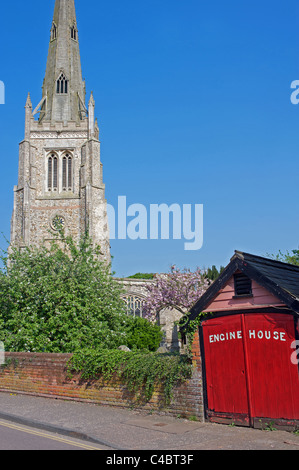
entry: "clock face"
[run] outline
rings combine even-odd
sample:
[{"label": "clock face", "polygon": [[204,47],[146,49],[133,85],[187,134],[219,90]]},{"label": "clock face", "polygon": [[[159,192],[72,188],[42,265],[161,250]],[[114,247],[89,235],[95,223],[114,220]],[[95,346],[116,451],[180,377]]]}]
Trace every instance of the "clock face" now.
[{"label": "clock face", "polygon": [[60,229],[64,228],[65,224],[65,220],[64,217],[60,216],[61,215],[56,215],[53,219],[51,223],[51,226],[53,230],[58,231]]}]

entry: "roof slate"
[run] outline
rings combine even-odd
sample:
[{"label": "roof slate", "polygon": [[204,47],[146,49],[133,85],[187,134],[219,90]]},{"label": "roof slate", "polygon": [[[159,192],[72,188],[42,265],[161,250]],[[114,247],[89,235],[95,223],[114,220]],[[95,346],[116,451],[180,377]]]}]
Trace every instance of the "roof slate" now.
[{"label": "roof slate", "polygon": [[183,331],[190,321],[194,320],[203,310],[205,310],[219,291],[227,282],[235,272],[239,270],[264,287],[270,292],[276,296],[291,310],[299,315],[299,266],[297,266],[239,251],[236,251],[230,262],[218,278],[207,290],[192,308],[187,322],[182,327]]},{"label": "roof slate", "polygon": [[235,257],[238,257],[250,266],[255,269],[260,273],[279,287],[283,289],[290,294],[295,298],[299,299],[299,266],[296,266],[285,263],[279,261],[261,257],[246,253],[235,251]]}]

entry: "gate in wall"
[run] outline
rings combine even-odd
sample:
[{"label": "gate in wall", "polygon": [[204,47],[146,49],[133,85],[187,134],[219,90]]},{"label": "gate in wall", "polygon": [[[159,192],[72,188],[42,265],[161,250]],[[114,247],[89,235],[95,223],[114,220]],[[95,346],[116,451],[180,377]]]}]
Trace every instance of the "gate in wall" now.
[{"label": "gate in wall", "polygon": [[244,313],[217,317],[204,321],[201,328],[201,340],[204,360],[203,365],[205,389],[205,406],[207,419],[213,422],[224,423],[233,423],[245,426],[260,427],[268,423],[290,426],[299,424],[299,376],[295,350],[296,326],[293,315],[273,313],[262,314],[254,313]]}]

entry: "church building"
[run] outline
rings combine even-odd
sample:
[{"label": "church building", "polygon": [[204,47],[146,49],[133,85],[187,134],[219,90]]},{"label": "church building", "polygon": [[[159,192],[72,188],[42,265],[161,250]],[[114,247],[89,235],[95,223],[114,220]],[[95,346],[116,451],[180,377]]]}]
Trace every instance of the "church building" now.
[{"label": "church building", "polygon": [[[74,0],[56,0],[53,19],[50,31],[50,38],[48,55],[40,102],[33,108],[29,93],[25,107],[25,136],[19,147],[19,161],[18,184],[14,188],[14,202],[11,223],[11,233],[10,248],[15,247],[21,250],[30,246],[40,247],[44,246],[49,247],[52,241],[57,238],[59,228],[63,227],[66,236],[71,235],[77,242],[87,231],[94,245],[100,246],[102,261],[111,263],[109,229],[103,177],[103,167],[100,156],[99,128],[95,115],[95,102],[92,92],[86,107],[86,87],[82,76],[79,46],[79,33],[77,24]],[[146,286],[153,281],[130,279],[119,279],[125,290],[124,300],[127,306],[127,314],[138,317],[143,317],[143,306],[148,294]],[[174,323],[182,315],[177,311],[165,309],[160,315],[159,322],[165,335],[163,344],[172,349],[178,349],[177,328]]]},{"label": "church building", "polygon": [[86,94],[85,83],[82,77],[79,43],[79,33],[77,25],[74,0],[56,0],[51,30],[48,56],[41,100],[33,110],[29,94],[25,105],[25,136],[19,147],[19,162],[18,185],[14,187],[14,203],[11,224],[11,245],[21,249],[27,246],[48,246],[55,235],[59,226],[63,226],[66,235],[70,235],[77,241],[87,230],[95,245],[100,245],[103,260],[110,262],[110,246],[105,187],[103,180],[103,168],[100,157],[99,129],[95,115],[95,102],[92,93],[87,108],[85,102]]}]

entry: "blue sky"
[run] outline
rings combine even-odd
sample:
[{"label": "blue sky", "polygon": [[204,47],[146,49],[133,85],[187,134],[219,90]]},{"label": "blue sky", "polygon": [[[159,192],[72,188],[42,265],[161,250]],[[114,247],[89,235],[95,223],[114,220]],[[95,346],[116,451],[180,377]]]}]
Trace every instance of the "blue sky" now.
[{"label": "blue sky", "polygon": [[[260,255],[297,248],[299,244],[298,174],[299,166],[299,106],[290,104],[291,82],[299,79],[299,4],[294,0],[252,0],[248,2],[233,0],[161,0],[125,1],[76,0],[82,67],[88,93],[93,89],[100,128],[101,151],[108,204],[116,205],[118,196],[126,196],[128,204],[204,204],[204,246],[198,251],[184,251],[184,240],[112,240],[113,267],[119,277],[139,272],[166,272],[171,264],[190,268],[226,265],[236,249]],[[1,143],[0,230],[9,238],[14,186],[17,182],[18,162],[18,145],[24,135],[24,106],[29,90],[34,108],[41,99],[41,87],[45,71],[49,36],[55,0],[31,0],[27,2],[16,0],[1,5],[1,25],[0,78],[6,85],[6,105],[0,105]]]}]

